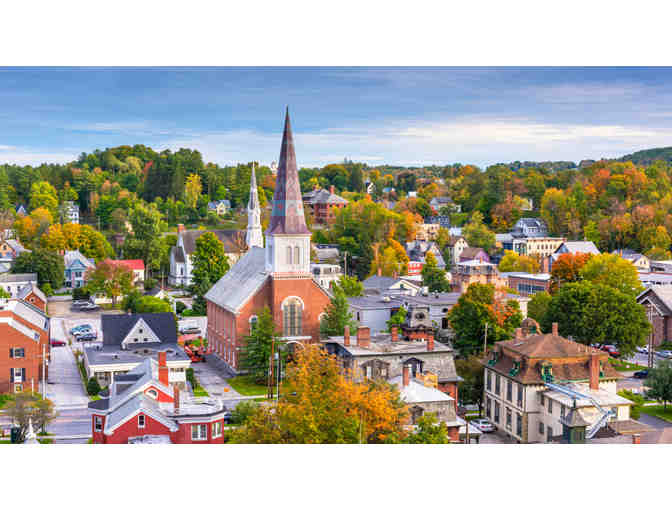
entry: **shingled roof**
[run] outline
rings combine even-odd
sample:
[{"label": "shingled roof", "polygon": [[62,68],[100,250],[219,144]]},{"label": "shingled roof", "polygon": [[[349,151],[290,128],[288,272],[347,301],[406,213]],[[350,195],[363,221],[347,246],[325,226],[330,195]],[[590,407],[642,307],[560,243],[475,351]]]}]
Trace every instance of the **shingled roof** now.
[{"label": "shingled roof", "polygon": [[185,251],[187,255],[193,254],[196,248],[196,239],[207,232],[214,234],[224,246],[225,253],[235,253],[241,251],[240,241],[244,241],[245,237],[245,231],[235,230],[184,230],[181,234]]},{"label": "shingled roof", "polygon": [[112,315],[105,314],[101,316],[101,327],[103,335],[103,346],[116,346],[120,347],[124,339],[139,320],[143,319],[146,323],[163,343],[168,344],[177,344],[177,330],[174,315],[170,312],[163,312],[159,313],[120,314]]}]

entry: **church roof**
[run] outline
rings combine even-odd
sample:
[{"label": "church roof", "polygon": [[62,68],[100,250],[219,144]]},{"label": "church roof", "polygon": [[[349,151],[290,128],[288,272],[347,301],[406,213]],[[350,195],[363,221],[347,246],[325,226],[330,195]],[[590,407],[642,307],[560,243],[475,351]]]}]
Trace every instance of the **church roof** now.
[{"label": "church roof", "polygon": [[236,312],[251,298],[269,277],[265,270],[265,250],[260,247],[251,247],[249,251],[205,294],[205,299],[230,311]]},{"label": "church roof", "polygon": [[291,128],[288,109],[287,109],[274,195],[270,223],[266,234],[311,234],[305,223],[303,204],[298,174],[294,144]]},{"label": "church roof", "polygon": [[257,186],[256,179],[256,173],[253,165],[251,173],[251,183],[250,194],[248,202],[248,209],[259,209],[260,207],[258,196]]}]

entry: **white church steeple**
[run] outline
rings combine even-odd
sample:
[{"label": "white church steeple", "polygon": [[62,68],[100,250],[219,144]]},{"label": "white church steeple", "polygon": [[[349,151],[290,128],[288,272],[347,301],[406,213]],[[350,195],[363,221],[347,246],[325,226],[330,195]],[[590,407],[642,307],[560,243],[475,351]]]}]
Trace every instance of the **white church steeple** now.
[{"label": "white church steeple", "polygon": [[261,211],[259,201],[254,164],[253,163],[251,175],[251,185],[247,211],[248,213],[248,222],[246,234],[246,243],[249,249],[254,246],[263,248],[263,238],[260,219]]}]

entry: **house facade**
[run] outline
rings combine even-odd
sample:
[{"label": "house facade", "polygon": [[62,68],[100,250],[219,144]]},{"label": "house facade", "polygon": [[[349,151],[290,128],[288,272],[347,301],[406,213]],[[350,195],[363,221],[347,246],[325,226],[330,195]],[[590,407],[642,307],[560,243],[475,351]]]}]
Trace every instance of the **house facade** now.
[{"label": "house facade", "polygon": [[339,281],[344,274],[339,264],[321,264],[311,263],[310,268],[314,280],[324,289],[331,289],[333,284]]},{"label": "house facade", "polygon": [[314,216],[315,222],[319,224],[325,224],[333,222],[335,210],[343,208],[348,204],[348,201],[336,194],[333,184],[329,190],[323,189],[314,189],[313,191],[303,194],[302,198],[306,207]]},{"label": "house facade", "polygon": [[493,284],[496,288],[508,286],[508,279],[502,276],[495,265],[477,260],[469,260],[471,261],[461,262],[454,265],[451,271],[451,285],[454,292],[463,293],[472,283]]},{"label": "house facade", "polygon": [[636,299],[638,303],[644,307],[651,325],[653,334],[653,345],[656,346],[672,340],[672,286],[668,285],[656,285],[648,288],[639,294]]},{"label": "house facade", "polygon": [[84,286],[87,278],[86,273],[88,269],[95,269],[95,263],[93,259],[86,258],[79,250],[71,250],[64,253],[64,267],[65,265],[64,277],[65,281],[64,286],[67,288],[78,288]]},{"label": "house facade", "polygon": [[[17,299],[8,300],[2,299],[0,303],[0,343],[2,347],[0,351],[0,393],[18,393],[24,391],[39,391],[42,374],[43,353],[48,359],[50,354],[49,318],[45,313],[30,304]],[[45,366],[45,374],[48,374],[48,366]]]},{"label": "house facade", "polygon": [[[610,421],[628,421],[632,402],[617,395],[616,382],[622,377],[609,363],[607,353],[569,340],[558,335],[557,324],[553,324],[552,333],[542,334],[537,323],[531,319],[526,319],[511,340],[496,343],[484,363],[484,397],[486,417],[492,421],[502,433],[522,443],[546,443],[563,434],[563,420],[575,406],[585,423],[596,425],[603,416],[599,408],[611,410],[614,414]],[[573,399],[549,384],[578,393],[584,397]]]},{"label": "house facade", "polygon": [[320,319],[330,301],[330,294],[314,280],[310,270],[310,231],[306,226],[297,168],[293,137],[288,112],[286,117],[270,221],[265,237],[265,247],[254,246],[206,293],[209,347],[235,372],[240,371],[240,352],[244,345],[244,337],[248,335],[263,308],[268,307],[275,323],[281,328],[283,339],[301,342],[318,342],[320,337]]},{"label": "house facade", "polygon": [[133,259],[115,260],[107,259],[106,263],[107,262],[113,265],[123,266],[128,268],[132,272],[133,276],[133,283],[138,284],[144,282],[145,268],[144,261],[141,259]]},{"label": "house facade", "polygon": [[447,248],[449,251],[450,261],[452,265],[458,262],[464,249],[468,248],[469,246],[465,239],[460,235],[451,235],[447,244]]},{"label": "house facade", "polygon": [[547,291],[548,292],[550,288],[550,273],[536,273],[514,272],[504,272],[500,275],[508,279],[508,287],[516,291],[522,296],[531,296],[539,292]]},{"label": "house facade", "polygon": [[30,283],[22,287],[19,291],[17,298],[37,308],[46,314],[47,304],[47,297],[38,287],[36,283],[31,281]]},{"label": "house facade", "polygon": [[416,240],[423,241],[433,241],[437,238],[441,225],[437,223],[423,223],[417,225]]},{"label": "house facade", "polygon": [[407,256],[409,257],[408,270],[408,276],[420,275],[424,266],[427,253],[430,252],[434,255],[437,263],[437,267],[445,270],[446,265],[437,243],[433,241],[415,241],[406,242],[405,248]]},{"label": "house facade", "polygon": [[216,214],[220,216],[227,214],[231,209],[231,204],[229,200],[222,199],[222,200],[208,202],[208,211]]},{"label": "house facade", "polygon": [[37,286],[38,277],[37,273],[4,273],[0,275],[0,287],[7,291],[11,298],[20,298],[20,295],[23,289],[27,288],[33,285]]},{"label": "house facade", "polygon": [[186,396],[179,386],[173,384],[169,381],[168,354],[162,350],[158,354],[158,361],[147,359],[124,375],[120,375],[110,386],[108,397],[88,403],[91,414],[91,431],[94,444],[222,444],[224,440],[223,435],[225,408],[220,400],[208,398],[195,398]]},{"label": "house facade", "polygon": [[117,377],[132,370],[148,359],[156,359],[160,352],[167,353],[168,379],[170,383],[184,388],[186,384],[186,371],[191,365],[190,359],[177,344],[177,328],[173,314],[169,312],[156,313],[126,314],[113,315],[103,314],[101,319],[102,344],[84,348],[84,365],[88,378],[95,377],[102,387],[112,384]]},{"label": "house facade", "polygon": [[73,223],[78,224],[80,221],[80,216],[79,205],[72,201],[65,201],[62,206],[62,223]]},{"label": "house facade", "polygon": [[224,251],[228,258],[230,264],[234,264],[247,249],[245,241],[246,232],[237,230],[186,230],[183,224],[179,224],[177,228],[177,242],[175,246],[171,248],[170,257],[170,272],[168,280],[171,285],[182,286],[186,286],[191,285],[192,281],[193,264],[192,257],[196,248],[196,240],[202,235],[207,232],[213,233],[224,246]]},{"label": "house facade", "polygon": [[573,254],[582,253],[596,255],[600,254],[600,252],[592,241],[563,241],[553,253],[543,259],[542,266],[542,271],[551,273],[553,264],[562,254],[568,253]]},{"label": "house facade", "polygon": [[23,246],[18,240],[14,239],[4,239],[0,244],[0,260],[12,262],[19,255],[24,252],[29,252],[32,250],[26,250]]}]

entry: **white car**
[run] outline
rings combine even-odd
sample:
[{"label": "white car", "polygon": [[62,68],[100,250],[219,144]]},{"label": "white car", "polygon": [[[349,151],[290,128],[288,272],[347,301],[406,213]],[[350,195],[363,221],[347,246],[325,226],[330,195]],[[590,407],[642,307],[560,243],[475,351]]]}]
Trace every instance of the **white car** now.
[{"label": "white car", "polygon": [[648,354],[649,350],[648,351],[648,346],[644,346],[642,347],[636,347],[637,352],[641,353],[642,354]]},{"label": "white car", "polygon": [[660,351],[657,351],[656,354],[660,357],[668,359],[672,358],[672,351],[668,350],[664,350]]},{"label": "white car", "polygon": [[482,418],[478,418],[480,419],[471,420],[469,423],[474,426],[482,432],[495,432],[495,427],[488,419]]}]

